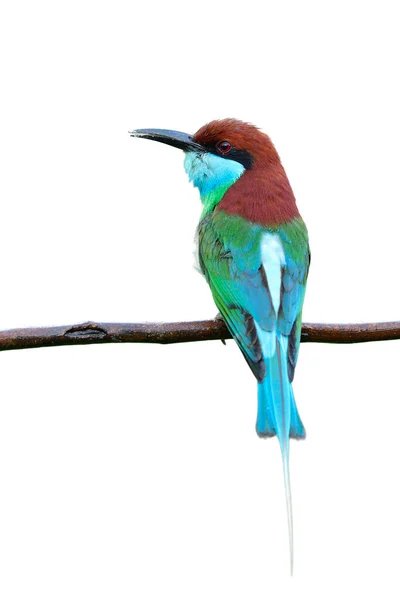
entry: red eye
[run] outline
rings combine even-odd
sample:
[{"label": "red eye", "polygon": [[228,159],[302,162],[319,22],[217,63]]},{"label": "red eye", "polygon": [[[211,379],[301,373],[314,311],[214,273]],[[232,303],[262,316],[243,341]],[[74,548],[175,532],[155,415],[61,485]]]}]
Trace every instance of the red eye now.
[{"label": "red eye", "polygon": [[217,144],[217,149],[223,154],[224,154],[228,153],[231,149],[232,148],[232,144],[230,142],[226,141],[222,141]]}]

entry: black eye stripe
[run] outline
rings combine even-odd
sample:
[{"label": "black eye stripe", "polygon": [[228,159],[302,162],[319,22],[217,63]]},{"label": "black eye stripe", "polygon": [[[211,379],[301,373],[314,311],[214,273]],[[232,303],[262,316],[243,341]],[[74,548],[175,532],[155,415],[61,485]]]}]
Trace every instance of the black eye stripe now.
[{"label": "black eye stripe", "polygon": [[218,142],[217,144],[209,144],[205,145],[206,150],[209,152],[227,160],[234,160],[239,163],[243,165],[246,170],[250,170],[253,166],[254,160],[252,156],[248,151],[235,148],[232,144],[229,151],[225,153],[225,154],[218,149],[218,145],[222,142]]}]

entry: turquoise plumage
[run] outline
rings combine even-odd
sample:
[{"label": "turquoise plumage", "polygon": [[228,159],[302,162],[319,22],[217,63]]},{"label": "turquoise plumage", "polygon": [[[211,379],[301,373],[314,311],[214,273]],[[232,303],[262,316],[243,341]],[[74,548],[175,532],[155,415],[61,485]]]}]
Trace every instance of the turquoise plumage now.
[{"label": "turquoise plumage", "polygon": [[[215,302],[227,325],[258,381],[258,410],[256,428],[259,437],[278,436],[283,458],[291,552],[291,570],[293,566],[293,533],[289,470],[289,437],[300,439],[305,437],[305,430],[298,413],[291,384],[299,350],[301,326],[301,317],[309,260],[307,234],[303,222],[298,219],[274,229],[257,226],[235,215],[229,216],[221,210],[204,216],[199,227],[199,255],[201,268],[211,288]],[[264,240],[273,240],[280,249],[279,298],[273,298],[268,281],[267,265],[262,262],[262,247]],[[300,238],[301,245],[292,245],[295,237]]]},{"label": "turquoise plumage", "polygon": [[290,543],[291,573],[293,569],[293,530],[289,467],[289,438],[305,438],[305,431],[296,406],[292,385],[300,344],[302,309],[310,260],[307,230],[297,208],[293,193],[277,153],[270,139],[253,126],[233,119],[212,122],[200,129],[193,137],[179,132],[162,130],[139,130],[132,135],[158,140],[183,149],[186,153],[185,167],[190,179],[199,190],[204,209],[198,229],[198,250],[200,267],[210,287],[215,303],[258,382],[258,406],[256,430],[260,437],[277,436],[282,451]]}]

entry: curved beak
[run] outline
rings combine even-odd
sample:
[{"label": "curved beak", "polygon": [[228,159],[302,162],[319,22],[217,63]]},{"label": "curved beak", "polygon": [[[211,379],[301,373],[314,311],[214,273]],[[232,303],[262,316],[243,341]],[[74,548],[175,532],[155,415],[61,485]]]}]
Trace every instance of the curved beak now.
[{"label": "curved beak", "polygon": [[164,143],[171,146],[184,150],[186,152],[195,151],[199,152],[200,151],[204,152],[205,150],[201,145],[197,143],[191,135],[179,131],[160,129],[139,129],[128,132],[132,138],[133,137],[148,139]]}]

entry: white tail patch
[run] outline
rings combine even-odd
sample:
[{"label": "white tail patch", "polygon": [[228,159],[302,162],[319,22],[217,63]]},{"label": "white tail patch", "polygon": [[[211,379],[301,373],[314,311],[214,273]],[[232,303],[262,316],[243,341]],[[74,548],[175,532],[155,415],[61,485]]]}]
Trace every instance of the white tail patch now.
[{"label": "white tail patch", "polygon": [[261,242],[261,260],[267,279],[270,294],[275,312],[277,314],[280,306],[281,282],[282,276],[281,272],[282,268],[285,264],[285,256],[279,234],[267,232],[263,236]]}]

